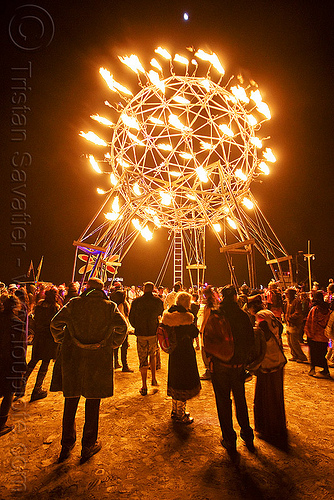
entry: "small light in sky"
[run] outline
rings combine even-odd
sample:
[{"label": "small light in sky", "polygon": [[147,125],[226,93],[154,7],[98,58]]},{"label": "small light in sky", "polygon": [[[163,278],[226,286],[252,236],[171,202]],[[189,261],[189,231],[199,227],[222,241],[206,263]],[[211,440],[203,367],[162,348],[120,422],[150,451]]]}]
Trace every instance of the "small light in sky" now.
[{"label": "small light in sky", "polygon": [[189,17],[189,16],[187,12],[184,12],[183,17],[185,21],[188,21]]}]

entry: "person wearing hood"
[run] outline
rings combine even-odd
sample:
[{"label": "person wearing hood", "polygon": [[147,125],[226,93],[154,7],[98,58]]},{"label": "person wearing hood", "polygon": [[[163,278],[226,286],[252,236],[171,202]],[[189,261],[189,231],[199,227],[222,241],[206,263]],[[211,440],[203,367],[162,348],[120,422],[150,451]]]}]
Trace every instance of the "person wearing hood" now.
[{"label": "person wearing hood", "polygon": [[172,397],[172,411],[171,416],[176,422],[184,424],[191,424],[194,420],[186,410],[186,402],[200,393],[201,386],[193,341],[198,335],[199,331],[194,322],[194,315],[190,312],[191,296],[188,292],[180,292],[176,295],[175,304],[168,309],[164,311],[162,318],[162,324],[169,326],[174,328],[176,339],[176,347],[169,355],[168,370],[167,395]]},{"label": "person wearing hood", "polygon": [[[331,379],[326,358],[328,343],[328,339],[324,332],[330,315],[329,304],[324,301],[323,293],[320,291],[315,291],[313,301],[314,305],[308,314],[305,325],[305,330],[308,340],[311,368],[309,372],[309,376],[315,376],[318,378],[324,378]],[[322,367],[322,371],[316,374],[315,369],[316,366]]]}]

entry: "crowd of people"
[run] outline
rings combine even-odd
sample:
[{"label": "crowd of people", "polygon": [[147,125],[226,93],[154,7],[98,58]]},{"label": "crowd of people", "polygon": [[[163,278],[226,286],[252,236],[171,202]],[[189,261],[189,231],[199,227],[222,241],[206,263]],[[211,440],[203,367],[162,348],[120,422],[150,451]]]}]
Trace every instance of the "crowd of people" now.
[{"label": "crowd of people", "polygon": [[[140,395],[147,396],[149,372],[153,388],[158,385],[157,372],[161,366],[160,348],[157,339],[158,324],[166,325],[174,335],[174,348],[169,351],[167,393],[172,399],[171,417],[177,424],[188,425],[195,419],[186,410],[186,402],[200,393],[202,381],[211,381],[216,399],[218,417],[222,433],[222,444],[233,460],[237,457],[237,436],[233,426],[231,392],[236,406],[236,416],[241,429],[240,436],[250,451],[254,451],[254,432],[250,425],[244,384],[255,376],[254,425],[259,436],[268,441],[285,446],[287,442],[283,383],[285,362],[308,363],[310,367],[308,374],[313,377],[331,379],[329,368],[334,367],[334,283],[331,279],[325,291],[315,281],[310,293],[296,287],[282,288],[279,283],[272,280],[266,289],[252,290],[244,283],[239,289],[232,285],[217,287],[206,285],[185,290],[181,282],[175,283],[172,290],[147,281],[143,286],[124,286],[117,280],[107,291],[99,278],[90,278],[81,291],[79,282],[56,286],[50,283],[0,285],[0,437],[14,429],[7,422],[13,400],[21,398],[25,395],[28,378],[32,376],[36,366],[41,361],[30,398],[31,402],[46,398],[49,393],[43,386],[51,361],[55,359],[50,390],[64,392],[64,407],[60,462],[68,458],[76,440],[75,417],[80,396],[86,398],[85,423],[82,440],[82,463],[102,448],[98,440],[99,400],[113,395],[113,372],[115,368],[131,374],[134,370],[127,364],[128,334],[135,334],[141,379]],[[286,336],[290,354],[289,360],[284,356],[282,333]],[[27,364],[27,346],[32,343],[31,356]],[[198,362],[202,364],[203,374],[199,375]],[[201,360],[195,353],[201,349]]]}]

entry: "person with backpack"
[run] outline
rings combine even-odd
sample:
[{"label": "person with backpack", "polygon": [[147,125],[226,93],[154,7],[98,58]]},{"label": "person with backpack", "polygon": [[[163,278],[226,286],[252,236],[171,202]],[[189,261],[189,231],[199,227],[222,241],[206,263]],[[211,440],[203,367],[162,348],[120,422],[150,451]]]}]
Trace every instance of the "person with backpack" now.
[{"label": "person with backpack", "polygon": [[186,401],[198,395],[201,389],[201,385],[198,370],[195,350],[193,344],[193,340],[197,337],[199,332],[197,327],[194,322],[194,315],[190,312],[191,300],[191,295],[186,292],[179,292],[176,296],[176,304],[164,311],[161,323],[167,327],[172,328],[175,336],[175,344],[169,354],[168,369],[167,395],[172,397],[172,409],[171,416],[177,423],[186,424],[191,424],[194,420],[186,410]]},{"label": "person with backpack", "polygon": [[236,447],[237,435],[233,427],[231,391],[232,392],[236,409],[236,416],[241,429],[240,436],[245,443],[249,451],[254,452],[254,434],[249,422],[249,418],[245,392],[245,365],[254,345],[254,332],[248,315],[241,310],[237,302],[237,293],[234,285],[227,285],[222,290],[223,299],[220,303],[218,311],[212,311],[207,321],[204,331],[204,347],[210,361],[211,377],[216,400],[218,416],[222,433],[221,443],[233,461],[237,460],[239,456]]}]

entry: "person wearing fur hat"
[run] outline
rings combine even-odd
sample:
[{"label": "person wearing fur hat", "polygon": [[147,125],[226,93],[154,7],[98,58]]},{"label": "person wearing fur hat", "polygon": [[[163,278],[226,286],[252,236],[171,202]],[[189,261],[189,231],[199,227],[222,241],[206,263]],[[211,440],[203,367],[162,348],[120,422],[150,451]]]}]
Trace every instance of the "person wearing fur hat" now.
[{"label": "person wearing fur hat", "polygon": [[198,329],[194,322],[194,315],[190,312],[191,296],[188,292],[179,292],[176,296],[176,303],[163,313],[162,319],[162,323],[174,328],[176,336],[176,348],[169,354],[168,370],[167,395],[172,397],[172,411],[171,416],[176,422],[184,424],[191,424],[194,420],[186,410],[186,401],[198,395],[201,389],[201,386],[193,341],[198,335]]}]

